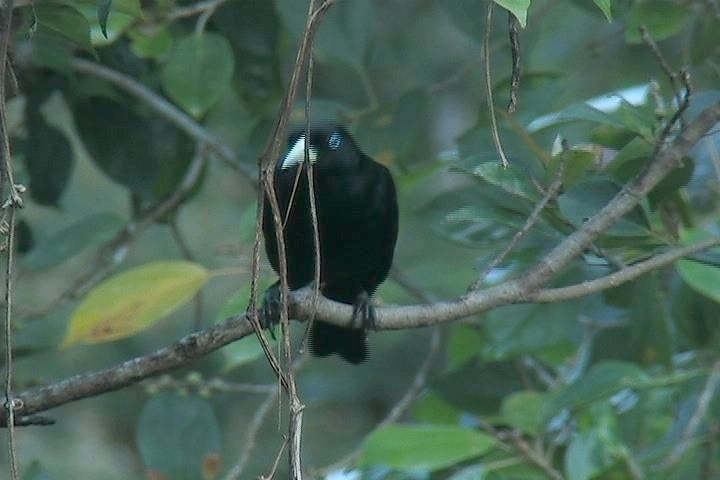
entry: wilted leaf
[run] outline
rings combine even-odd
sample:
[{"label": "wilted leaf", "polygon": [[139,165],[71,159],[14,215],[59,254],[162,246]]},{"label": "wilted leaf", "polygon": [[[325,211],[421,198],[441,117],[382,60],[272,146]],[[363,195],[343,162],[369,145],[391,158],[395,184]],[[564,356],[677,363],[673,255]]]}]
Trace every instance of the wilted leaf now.
[{"label": "wilted leaf", "polygon": [[98,343],[128,337],[149,327],[172,312],[192,298],[199,289],[205,284],[209,277],[208,271],[198,264],[182,261],[161,261],[143,265],[126,271],[103,282],[93,289],[75,311],[71,319],[67,335],[63,343],[64,347],[79,343]]},{"label": "wilted leaf", "polygon": [[163,70],[163,85],[168,94],[172,98],[194,117],[200,117],[225,94],[229,87],[234,68],[234,59],[232,49],[228,41],[223,36],[213,33],[194,33],[180,39],[173,50]]},{"label": "wilted leaf", "polygon": [[477,431],[460,427],[430,425],[426,426],[411,426],[393,425],[374,432],[367,437],[360,462],[364,465],[383,465],[402,470],[437,470],[483,454],[492,449],[496,442],[491,437]]}]

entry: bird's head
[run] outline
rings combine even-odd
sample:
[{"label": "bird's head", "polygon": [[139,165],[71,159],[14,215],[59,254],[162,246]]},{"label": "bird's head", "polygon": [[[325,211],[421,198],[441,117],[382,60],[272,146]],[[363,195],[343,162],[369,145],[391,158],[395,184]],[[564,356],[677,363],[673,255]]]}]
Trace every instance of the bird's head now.
[{"label": "bird's head", "polygon": [[306,138],[304,128],[296,130],[289,136],[288,149],[280,164],[280,168],[284,170],[301,165],[305,159],[305,149],[307,144],[309,160],[320,168],[351,167],[358,163],[361,156],[353,139],[344,127],[336,124],[319,124],[310,126],[309,133],[309,142]]}]

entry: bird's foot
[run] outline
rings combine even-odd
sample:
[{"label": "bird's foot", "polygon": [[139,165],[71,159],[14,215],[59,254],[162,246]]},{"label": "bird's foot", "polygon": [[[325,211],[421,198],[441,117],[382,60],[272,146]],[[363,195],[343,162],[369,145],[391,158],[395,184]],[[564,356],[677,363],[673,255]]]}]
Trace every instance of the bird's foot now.
[{"label": "bird's foot", "polygon": [[259,314],[259,321],[261,328],[269,330],[274,340],[275,336],[274,328],[280,321],[282,307],[279,282],[276,282],[265,291],[262,304],[258,312]]},{"label": "bird's foot", "polygon": [[376,330],[376,320],[375,309],[367,292],[363,290],[360,294],[357,295],[353,304],[353,312],[351,324],[351,328],[360,328],[365,331],[370,330],[368,329]]}]

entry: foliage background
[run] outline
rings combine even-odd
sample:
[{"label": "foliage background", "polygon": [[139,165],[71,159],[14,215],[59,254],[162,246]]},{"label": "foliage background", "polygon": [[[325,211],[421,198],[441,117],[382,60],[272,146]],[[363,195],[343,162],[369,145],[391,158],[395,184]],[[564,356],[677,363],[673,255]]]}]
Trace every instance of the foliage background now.
[{"label": "foliage background", "polygon": [[[307,2],[250,0],[211,2],[217,9],[186,15],[189,2],[113,0],[103,37],[95,2],[71,0],[38,2],[16,8],[11,49],[19,90],[6,104],[18,182],[29,186],[19,224],[19,262],[16,280],[16,390],[105,367],[161,347],[198,327],[208,326],[244,309],[249,287],[256,193],[242,171],[252,172],[270,132],[290,72],[307,11]],[[501,132],[513,169],[502,176],[492,169],[497,157],[490,138],[481,50],[486,2],[466,0],[342,0],[332,7],[321,28],[315,50],[312,116],[347,122],[364,151],[391,168],[400,190],[401,228],[395,266],[420,289],[439,298],[459,296],[516,232],[540,196],[531,181],[548,186],[553,176],[548,154],[558,134],[575,147],[560,198],[488,282],[519,272],[603,204],[647,159],[661,120],[673,109],[672,90],[651,51],[640,39],[636,26],[646,24],[672,66],[687,65],[695,89],[689,119],[720,96],[720,11],[715,1],[613,1],[609,23],[601,8],[611,3],[585,0],[533,0],[521,38],[523,75],[518,113],[510,120],[501,115]],[[371,361],[352,368],[335,358],[308,361],[298,375],[305,412],[304,463],[310,469],[327,466],[361,445],[360,478],[547,478],[555,472],[566,478],[713,478],[720,473],[717,381],[702,421],[689,440],[683,436],[717,360],[720,283],[717,253],[709,252],[678,271],[669,266],[618,289],[559,304],[511,306],[442,327],[443,343],[422,394],[400,423],[430,430],[389,430],[366,437],[405,392],[428,352],[429,329],[371,334]],[[200,478],[214,478],[235,463],[245,447],[243,437],[264,395],[209,391],[205,379],[222,377],[226,382],[272,384],[272,374],[249,338],[171,374],[182,386],[155,381],[52,410],[56,426],[21,428],[16,433],[24,478],[155,478]],[[231,269],[234,275],[216,275],[203,289],[199,313],[192,302],[141,333],[119,341],[59,348],[83,293],[56,301],[77,279],[97,266],[97,247],[174,190],[194,157],[195,142],[135,97],[76,67],[80,57],[123,73],[175,103],[233,149],[241,166],[239,170],[211,156],[199,182],[182,205],[121,249],[110,270],[123,271],[153,261],[187,257],[210,270]],[[684,238],[717,233],[720,136],[715,132],[693,150],[692,160],[600,243],[621,262],[634,262]],[[506,100],[510,66],[505,13],[497,9],[490,39],[496,103]],[[267,472],[283,440],[274,406],[257,439],[244,479]],[[651,82],[656,82],[639,106],[624,104],[610,117],[601,117],[576,106],[589,99]],[[558,282],[573,283],[612,271],[601,257],[588,255],[574,263]],[[544,469],[511,440],[504,449],[486,426],[502,426],[517,434],[551,466]],[[383,304],[417,303],[417,298],[389,279],[377,294]],[[532,121],[560,110],[567,121],[552,118],[544,128],[531,129]],[[672,465],[661,465],[679,442],[688,448]],[[293,120],[304,119],[301,101]],[[266,285],[273,278],[265,266]]]}]

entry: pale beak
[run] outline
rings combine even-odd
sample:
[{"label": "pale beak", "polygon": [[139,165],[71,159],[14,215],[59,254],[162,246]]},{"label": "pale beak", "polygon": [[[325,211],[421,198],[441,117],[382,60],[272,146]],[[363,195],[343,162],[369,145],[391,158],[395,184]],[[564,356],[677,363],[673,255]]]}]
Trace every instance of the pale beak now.
[{"label": "pale beak", "polygon": [[[300,164],[304,162],[305,154],[305,146],[306,144],[304,135],[301,135],[286,155],[283,160],[281,165],[281,169],[287,169]],[[317,160],[317,149],[311,146],[308,149],[308,153],[311,163],[315,163]]]}]

